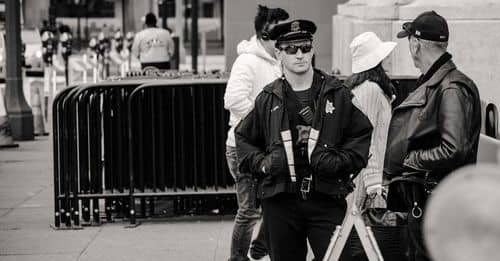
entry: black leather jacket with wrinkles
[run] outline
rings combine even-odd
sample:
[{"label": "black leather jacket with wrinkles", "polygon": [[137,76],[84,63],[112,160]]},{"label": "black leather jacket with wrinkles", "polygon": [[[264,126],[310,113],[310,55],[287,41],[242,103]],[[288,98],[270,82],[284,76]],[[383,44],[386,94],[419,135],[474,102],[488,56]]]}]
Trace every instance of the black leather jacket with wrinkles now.
[{"label": "black leather jacket with wrinkles", "polygon": [[[316,106],[312,125],[312,129],[318,131],[319,135],[316,141],[309,139],[308,148],[309,162],[312,170],[314,191],[330,195],[344,195],[350,192],[345,186],[350,174],[358,174],[360,170],[366,166],[367,162],[372,131],[372,127],[368,119],[352,102],[353,95],[339,80],[316,69],[315,74],[320,74],[321,80],[321,88],[315,102]],[[285,151],[280,133],[284,130],[289,130],[289,123],[288,114],[283,103],[283,85],[287,79],[282,77],[267,85],[256,99],[254,109],[238,125],[235,132],[238,155],[240,163],[240,171],[244,173],[252,173],[260,178],[258,193],[259,198],[268,198],[282,192],[289,192],[291,179]]]},{"label": "black leather jacket with wrinkles", "polygon": [[438,181],[454,170],[462,166],[476,162],[481,120],[480,111],[480,100],[478,90],[473,81],[457,69],[452,61],[448,59],[427,81],[422,84],[413,92],[398,106],[394,109],[389,131],[384,168],[384,174],[389,179],[409,173],[425,173],[434,180]]}]

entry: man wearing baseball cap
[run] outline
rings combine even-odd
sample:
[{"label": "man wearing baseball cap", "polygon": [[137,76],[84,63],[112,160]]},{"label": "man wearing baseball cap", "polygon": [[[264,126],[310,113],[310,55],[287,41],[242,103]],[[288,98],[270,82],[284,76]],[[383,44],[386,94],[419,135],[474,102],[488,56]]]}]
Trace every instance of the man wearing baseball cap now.
[{"label": "man wearing baseball cap", "polygon": [[263,221],[266,225],[269,255],[273,261],[302,261],[306,259],[309,241],[315,260],[322,260],[336,226],[341,224],[345,215],[347,206],[345,196],[352,191],[352,179],[367,163],[372,127],[368,119],[356,105],[352,94],[338,79],[312,67],[312,58],[314,54],[313,37],[317,26],[310,20],[295,20],[290,22],[276,25],[270,32],[270,38],[276,41],[277,58],[281,61],[283,76],[267,85],[255,100],[255,107],[237,127],[235,133],[241,172],[253,173],[260,181],[258,188],[258,196],[262,199]]},{"label": "man wearing baseball cap", "polygon": [[447,50],[449,35],[448,25],[445,19],[434,11],[421,13],[413,22],[405,23],[397,38],[408,38],[410,53],[415,65],[422,73],[417,82],[417,88],[398,106],[394,109],[389,129],[388,140],[384,166],[384,174],[390,181],[387,204],[389,209],[397,211],[409,211],[408,220],[410,243],[415,260],[429,260],[422,239],[422,219],[425,214],[424,208],[426,201],[434,186],[453,170],[468,164],[475,164],[480,130],[480,102],[478,90],[473,81],[456,68]]}]

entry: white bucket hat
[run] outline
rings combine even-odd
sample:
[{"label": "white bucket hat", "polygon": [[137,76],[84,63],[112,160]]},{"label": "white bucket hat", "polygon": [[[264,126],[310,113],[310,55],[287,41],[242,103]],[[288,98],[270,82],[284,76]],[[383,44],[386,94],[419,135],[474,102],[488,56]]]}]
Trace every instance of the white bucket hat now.
[{"label": "white bucket hat", "polygon": [[373,68],[381,62],[390,54],[397,44],[396,42],[382,42],[377,35],[373,32],[364,32],[353,39],[349,47],[350,47],[352,58],[352,72],[357,73],[365,71]]}]

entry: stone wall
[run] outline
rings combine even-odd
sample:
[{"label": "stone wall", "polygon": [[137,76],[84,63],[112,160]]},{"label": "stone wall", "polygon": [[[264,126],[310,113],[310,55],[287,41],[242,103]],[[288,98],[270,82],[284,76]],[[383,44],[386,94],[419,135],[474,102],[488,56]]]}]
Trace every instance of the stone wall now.
[{"label": "stone wall", "polygon": [[350,54],[348,46],[352,39],[360,33],[367,31],[375,31],[383,41],[396,41],[398,45],[390,57],[391,64],[386,68],[392,75],[401,76],[415,76],[420,73],[414,66],[409,53],[407,39],[397,39],[396,35],[401,29],[402,23],[413,20],[419,14],[425,11],[434,10],[447,19],[450,32],[449,51],[458,67],[475,81],[480,90],[480,95],[483,100],[491,101],[500,106],[500,89],[497,85],[500,80],[500,52],[496,51],[500,43],[500,2],[492,0],[375,0],[355,0],[339,6],[337,15],[333,15],[332,69],[339,70],[341,74],[351,74],[351,68]]}]

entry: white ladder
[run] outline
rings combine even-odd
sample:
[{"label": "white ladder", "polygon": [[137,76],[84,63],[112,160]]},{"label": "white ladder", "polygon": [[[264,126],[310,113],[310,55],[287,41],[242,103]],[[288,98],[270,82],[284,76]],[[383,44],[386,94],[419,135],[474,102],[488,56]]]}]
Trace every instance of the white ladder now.
[{"label": "white ladder", "polygon": [[358,235],[369,261],[383,261],[384,259],[381,253],[372,231],[370,227],[365,225],[360,212],[354,203],[350,214],[344,219],[342,226],[337,226],[331,239],[327,250],[323,259],[323,261],[338,261],[353,227],[354,227]]}]

